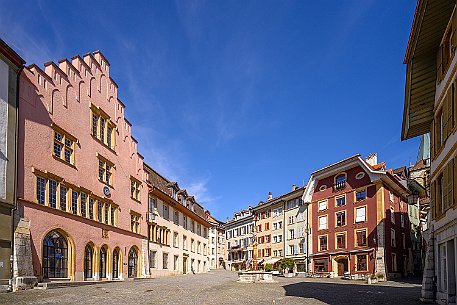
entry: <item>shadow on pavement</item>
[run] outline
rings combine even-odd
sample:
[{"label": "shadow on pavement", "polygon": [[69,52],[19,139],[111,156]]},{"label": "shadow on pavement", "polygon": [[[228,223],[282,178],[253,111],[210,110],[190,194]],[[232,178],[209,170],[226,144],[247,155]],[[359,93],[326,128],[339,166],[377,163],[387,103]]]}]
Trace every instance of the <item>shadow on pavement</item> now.
[{"label": "shadow on pavement", "polygon": [[419,299],[420,295],[420,287],[399,287],[371,285],[341,284],[316,282],[318,283],[308,282],[301,282],[282,286],[284,287],[286,296],[292,296],[318,300],[330,305],[337,304],[349,304],[353,305],[360,304],[393,304],[397,305],[404,304],[422,304]]}]

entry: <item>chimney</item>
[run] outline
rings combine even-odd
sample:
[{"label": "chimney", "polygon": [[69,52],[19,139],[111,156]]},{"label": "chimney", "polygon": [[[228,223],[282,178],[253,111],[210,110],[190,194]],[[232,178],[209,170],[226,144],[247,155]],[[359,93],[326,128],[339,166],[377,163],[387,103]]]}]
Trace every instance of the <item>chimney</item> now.
[{"label": "chimney", "polygon": [[377,159],[377,153],[373,153],[369,155],[365,160],[369,165],[373,166],[377,164],[378,164]]},{"label": "chimney", "polygon": [[292,186],[292,191],[294,191],[298,188],[297,187],[294,183]]},{"label": "chimney", "polygon": [[273,198],[272,193],[273,192],[269,192],[268,195],[268,200],[271,200]]}]

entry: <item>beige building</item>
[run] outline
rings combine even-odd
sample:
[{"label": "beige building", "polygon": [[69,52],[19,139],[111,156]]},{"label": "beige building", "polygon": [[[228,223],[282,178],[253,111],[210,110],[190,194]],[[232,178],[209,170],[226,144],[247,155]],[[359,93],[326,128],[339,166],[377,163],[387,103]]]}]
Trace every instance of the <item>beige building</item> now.
[{"label": "beige building", "polygon": [[271,243],[271,232],[272,218],[271,211],[272,211],[270,202],[273,198],[271,192],[270,192],[268,196],[268,202],[260,202],[253,210],[254,218],[255,222],[256,242],[254,250],[254,268],[263,269],[266,264],[270,262],[272,254]]},{"label": "beige building", "polygon": [[208,238],[211,225],[206,219],[205,211],[185,190],[181,190],[176,182],[171,182],[145,164],[145,181],[149,190],[148,234],[149,244],[149,252],[142,255],[148,255],[149,267],[151,277],[156,277],[179,274],[207,272],[210,268]]},{"label": "beige building", "polygon": [[309,228],[308,219],[308,211],[301,198],[304,192],[305,187],[296,187],[294,184],[290,193],[284,195],[282,199],[285,203],[284,223],[285,223],[284,229],[285,241],[284,251],[286,257],[294,259],[295,265],[295,270],[298,272],[303,272],[308,271],[308,265],[307,261],[308,257]]}]

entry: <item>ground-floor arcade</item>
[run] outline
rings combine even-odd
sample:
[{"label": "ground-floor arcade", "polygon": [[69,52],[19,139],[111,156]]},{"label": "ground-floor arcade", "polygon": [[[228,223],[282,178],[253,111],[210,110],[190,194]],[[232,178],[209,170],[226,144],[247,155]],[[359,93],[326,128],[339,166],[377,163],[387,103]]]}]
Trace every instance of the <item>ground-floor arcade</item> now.
[{"label": "ground-floor arcade", "polygon": [[[82,281],[105,280],[122,280],[128,278],[143,277],[147,275],[144,267],[143,250],[146,238],[138,234],[79,217],[32,203],[21,202],[21,219],[15,233],[16,246],[14,255],[15,263],[15,272],[18,277],[25,276],[34,276],[40,281]],[[28,245],[23,250],[22,245]]]}]

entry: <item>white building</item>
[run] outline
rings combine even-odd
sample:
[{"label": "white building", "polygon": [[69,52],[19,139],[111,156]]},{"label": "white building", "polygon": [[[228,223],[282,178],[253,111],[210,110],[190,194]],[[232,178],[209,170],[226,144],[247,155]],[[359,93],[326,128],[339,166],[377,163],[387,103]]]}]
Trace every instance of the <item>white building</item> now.
[{"label": "white building", "polygon": [[431,132],[431,165],[429,186],[431,191],[431,208],[430,227],[423,233],[428,240],[422,289],[422,300],[444,304],[456,304],[457,278],[457,160],[457,99],[456,95],[457,85],[457,58],[456,54],[457,42],[457,17],[455,0],[418,0],[414,19],[404,62],[407,66],[402,135],[403,140]]},{"label": "white building", "polygon": [[226,248],[227,256],[226,263],[229,270],[242,270],[251,269],[253,262],[253,245],[255,240],[254,225],[254,219],[251,206],[247,210],[243,210],[240,212],[236,212],[233,219],[228,221],[224,226],[226,238]]}]

